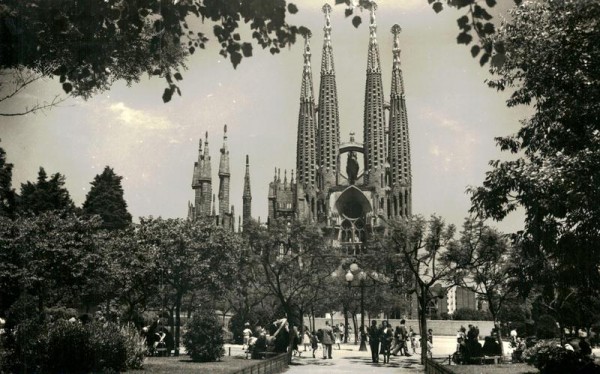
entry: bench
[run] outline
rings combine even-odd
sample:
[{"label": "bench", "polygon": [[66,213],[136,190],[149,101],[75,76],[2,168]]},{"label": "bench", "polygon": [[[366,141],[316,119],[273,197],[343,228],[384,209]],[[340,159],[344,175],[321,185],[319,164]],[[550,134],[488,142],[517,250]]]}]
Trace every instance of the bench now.
[{"label": "bench", "polygon": [[[280,353],[276,352],[270,351],[262,351],[256,353],[257,356],[262,359],[263,358],[268,358],[276,356]],[[248,350],[246,350],[245,352],[244,350],[245,356],[246,360],[247,359],[252,357],[252,351]]]},{"label": "bench", "polygon": [[263,358],[267,358],[276,356],[280,353],[276,352],[270,351],[266,351],[264,352],[260,352],[258,353],[259,357]]},{"label": "bench", "polygon": [[448,363],[450,366],[453,362],[457,364],[470,365],[477,365],[496,364],[500,364],[504,362],[503,356],[496,355],[496,356],[471,357],[464,361],[461,356],[456,353],[448,356]]},{"label": "bench", "polygon": [[482,365],[489,364],[498,364],[503,362],[503,360],[502,356],[483,356],[481,357],[471,357],[470,360],[472,364],[478,364]]}]

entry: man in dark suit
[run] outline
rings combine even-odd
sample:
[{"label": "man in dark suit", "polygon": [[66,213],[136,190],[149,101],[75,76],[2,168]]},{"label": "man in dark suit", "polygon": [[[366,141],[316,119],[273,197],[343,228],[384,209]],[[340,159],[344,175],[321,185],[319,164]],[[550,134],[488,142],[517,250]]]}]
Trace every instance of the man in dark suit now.
[{"label": "man in dark suit", "polygon": [[372,363],[379,363],[379,354],[380,334],[380,330],[377,325],[377,321],[373,319],[371,325],[368,330],[369,344],[371,349],[372,359]]}]

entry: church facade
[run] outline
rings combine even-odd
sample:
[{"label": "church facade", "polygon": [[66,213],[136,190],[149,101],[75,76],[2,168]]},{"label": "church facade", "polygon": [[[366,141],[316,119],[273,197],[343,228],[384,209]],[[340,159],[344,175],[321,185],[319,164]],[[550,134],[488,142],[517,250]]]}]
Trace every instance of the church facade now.
[{"label": "church facade", "polygon": [[394,34],[391,91],[388,102],[384,93],[374,4],[371,10],[364,101],[363,138],[361,143],[351,132],[347,141],[340,142],[340,124],[330,16],[331,7],[327,4],[323,8],[325,15],[324,39],[320,68],[319,97],[314,96],[310,45],[308,36],[305,40],[297,134],[296,178],[292,174],[289,183],[286,174],[282,183],[279,170],[269,184],[268,219],[299,219],[315,222],[332,234],[332,245],[350,249],[360,246],[373,231],[382,230],[386,219],[409,217],[412,212],[412,189],[409,132],[403,80],[401,67],[399,42],[400,26],[394,25],[390,31]]},{"label": "church facade", "polygon": [[[334,247],[359,248],[372,232],[383,229],[385,220],[406,217],[412,214],[412,189],[409,132],[401,65],[399,41],[400,27],[395,24],[390,31],[394,34],[391,88],[389,99],[385,96],[377,35],[376,6],[371,9],[364,99],[363,140],[359,141],[352,131],[346,142],[340,140],[340,121],[332,40],[331,7],[326,4],[323,8],[325,20],[318,98],[314,94],[311,58],[310,36],[305,36],[297,132],[296,175],[284,171],[283,180],[280,169],[276,169],[268,190],[268,222],[278,219],[311,221],[326,229]],[[217,224],[233,230],[235,221],[234,208],[229,206],[229,151],[227,147],[227,131],[225,126],[223,144],[220,150],[219,171],[218,208],[212,191],[211,164],[207,137],[203,148],[200,140],[198,160],[194,165],[192,187],[195,194],[194,203],[189,203],[187,216],[191,219],[203,216],[212,217]],[[251,200],[249,164],[247,156],[243,195],[243,221],[239,217],[240,225],[250,219]]]}]

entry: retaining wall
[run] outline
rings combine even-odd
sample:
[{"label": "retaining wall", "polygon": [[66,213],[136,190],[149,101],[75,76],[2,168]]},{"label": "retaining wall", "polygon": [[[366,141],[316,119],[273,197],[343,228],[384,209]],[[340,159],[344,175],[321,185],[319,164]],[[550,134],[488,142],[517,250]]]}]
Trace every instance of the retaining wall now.
[{"label": "retaining wall", "polygon": [[289,362],[288,353],[283,353],[279,355],[271,358],[259,360],[254,360],[257,362],[252,365],[231,373],[232,374],[272,374],[281,373],[287,370]]},{"label": "retaining wall", "polygon": [[[428,328],[432,329],[434,335],[455,336],[460,327],[463,326],[467,328],[469,324],[478,326],[481,337],[489,335],[494,326],[493,321],[471,321],[449,320],[428,320],[427,323]],[[419,332],[419,325],[418,320],[408,319],[406,323],[407,330],[411,326],[415,332]],[[332,322],[332,319],[320,318],[315,318],[315,330],[325,326],[325,321],[329,321]],[[400,319],[387,319],[393,327],[400,325]],[[344,323],[344,318],[333,318],[333,325]],[[368,326],[370,325],[370,321],[366,318],[364,323]],[[305,325],[308,325],[308,319],[304,318]],[[381,323],[381,319],[376,319],[379,325]],[[354,327],[349,319],[350,326]],[[358,322],[360,325],[360,318]]]}]

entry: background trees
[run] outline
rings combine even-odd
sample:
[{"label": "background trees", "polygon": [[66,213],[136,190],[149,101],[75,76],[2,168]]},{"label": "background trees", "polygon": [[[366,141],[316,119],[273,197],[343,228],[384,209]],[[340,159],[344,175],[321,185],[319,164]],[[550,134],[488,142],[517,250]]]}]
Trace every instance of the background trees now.
[{"label": "background trees", "polygon": [[318,300],[322,297],[326,282],[339,263],[337,257],[326,244],[319,229],[314,226],[299,222],[288,223],[282,220],[278,220],[270,223],[269,227],[262,227],[258,225],[250,225],[245,231],[249,246],[256,259],[259,270],[255,273],[262,285],[270,295],[276,298],[287,317],[291,327],[303,325],[302,318],[303,314],[309,312]]},{"label": "background trees", "polygon": [[487,303],[487,308],[491,317],[495,324],[499,321],[498,317],[507,300],[513,300],[517,297],[518,279],[515,268],[513,250],[508,237],[485,225],[483,221],[470,218],[465,220],[458,245],[451,246],[446,259],[455,267],[455,283],[470,290]]},{"label": "background trees", "polygon": [[[454,266],[447,258],[448,251],[456,244],[454,240],[455,229],[454,225],[447,225],[442,218],[434,216],[428,221],[418,215],[405,221],[389,222],[389,230],[388,247],[390,252],[398,255],[411,273],[419,306],[419,322],[420,336],[427,337],[427,327],[426,312],[430,301],[435,297],[443,298],[442,290],[434,289],[435,285],[453,278]],[[427,344],[421,344],[421,360],[424,364],[427,357]]]},{"label": "background trees", "polygon": [[123,228],[131,224],[132,218],[127,209],[127,203],[125,202],[123,189],[121,185],[122,177],[115,174],[114,170],[107,165],[101,174],[96,175],[91,183],[92,187],[86,196],[86,199],[83,205],[83,212],[90,215],[97,214],[103,219],[102,227],[108,229],[118,229]]},{"label": "background trees", "polygon": [[21,192],[19,198],[19,210],[25,213],[27,212],[35,214],[39,214],[43,212],[55,210],[62,210],[70,212],[75,211],[75,206],[68,191],[64,186],[66,177],[58,173],[53,174],[49,179],[44,168],[40,167],[38,174],[38,178],[36,183],[28,182],[21,185]]},{"label": "background trees", "polygon": [[168,288],[164,291],[163,296],[169,295],[175,313],[175,345],[176,355],[179,355],[179,346],[181,318],[181,309],[184,296],[195,290],[202,290],[214,297],[236,281],[236,266],[242,246],[239,237],[221,227],[217,227],[211,222],[200,220],[195,221],[179,219],[159,219],[150,218],[141,220],[138,233],[138,239],[141,245],[153,247],[153,255],[160,281]]}]

